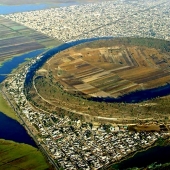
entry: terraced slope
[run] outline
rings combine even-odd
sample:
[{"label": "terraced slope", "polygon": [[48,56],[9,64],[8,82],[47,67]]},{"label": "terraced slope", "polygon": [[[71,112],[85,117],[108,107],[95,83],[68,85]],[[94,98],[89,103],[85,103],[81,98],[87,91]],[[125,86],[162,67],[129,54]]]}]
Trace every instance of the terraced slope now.
[{"label": "terraced slope", "polygon": [[60,53],[56,55],[52,58],[45,64],[43,68],[46,72],[51,73],[54,77],[56,82],[60,83],[64,89],[70,92],[77,92],[82,93],[88,96],[99,97],[117,97],[138,90],[144,89],[148,89],[164,85],[170,82],[170,54],[169,50],[170,46],[169,42],[161,41],[163,40],[145,39],[138,39],[128,38],[126,39],[122,39],[102,40],[81,45],[71,48]]}]

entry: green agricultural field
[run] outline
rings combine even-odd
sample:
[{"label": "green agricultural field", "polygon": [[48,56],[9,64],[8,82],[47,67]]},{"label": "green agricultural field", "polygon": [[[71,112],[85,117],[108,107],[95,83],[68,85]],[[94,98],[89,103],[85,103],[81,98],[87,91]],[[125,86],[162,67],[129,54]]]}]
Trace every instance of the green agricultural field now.
[{"label": "green agricultural field", "polygon": [[20,144],[10,141],[8,141],[0,139],[0,169],[7,170],[42,170],[53,169],[46,161],[42,154],[41,153],[38,149],[33,147],[26,144]]},{"label": "green agricultural field", "polygon": [[2,112],[8,116],[16,120],[18,120],[18,118],[12,108],[8,105],[7,101],[3,98],[2,94],[0,92],[0,111]]},{"label": "green agricultural field", "polygon": [[59,45],[60,44],[64,43],[58,40],[47,36],[36,31],[26,27],[13,21],[12,21],[1,16],[0,17],[0,66],[2,66],[4,61],[5,63],[7,60],[12,58],[16,56],[20,56],[21,54],[40,49],[45,49],[52,48]]},{"label": "green agricultural field", "polygon": [[25,26],[20,25],[18,26],[14,26],[10,28],[17,31],[25,28]]}]

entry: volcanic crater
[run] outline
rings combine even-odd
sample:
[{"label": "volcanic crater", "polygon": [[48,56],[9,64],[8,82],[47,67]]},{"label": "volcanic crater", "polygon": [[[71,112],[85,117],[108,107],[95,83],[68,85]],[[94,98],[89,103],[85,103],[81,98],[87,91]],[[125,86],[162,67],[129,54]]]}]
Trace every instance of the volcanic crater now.
[{"label": "volcanic crater", "polygon": [[170,42],[155,39],[143,38],[114,38],[107,40],[100,40],[86,43],[78,45],[63,51],[55,55],[45,64],[43,68],[52,74],[56,82],[62,85],[63,89],[71,93],[80,93],[85,95],[89,97],[112,97],[116,98],[123,95],[139,90],[151,89],[157,87],[162,86],[170,82]]}]

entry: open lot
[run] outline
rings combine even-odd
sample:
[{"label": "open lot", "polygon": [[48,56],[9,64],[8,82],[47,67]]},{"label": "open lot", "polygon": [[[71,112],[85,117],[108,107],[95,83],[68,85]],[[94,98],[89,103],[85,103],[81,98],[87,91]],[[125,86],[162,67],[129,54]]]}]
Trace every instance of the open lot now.
[{"label": "open lot", "polygon": [[160,131],[160,126],[155,124],[151,124],[149,125],[132,125],[127,128],[130,130],[139,132],[144,131]]}]

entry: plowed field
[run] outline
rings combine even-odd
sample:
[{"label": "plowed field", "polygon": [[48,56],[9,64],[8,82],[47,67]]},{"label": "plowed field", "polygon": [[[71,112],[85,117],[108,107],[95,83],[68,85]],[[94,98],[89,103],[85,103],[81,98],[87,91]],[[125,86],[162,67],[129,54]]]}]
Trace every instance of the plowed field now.
[{"label": "plowed field", "polygon": [[48,67],[45,66],[44,68],[48,68],[48,72],[51,72],[54,76],[56,80],[55,81],[63,85],[63,89],[73,92],[80,92],[88,96],[99,97],[118,97],[131,92],[138,90],[144,89],[148,89],[164,85],[170,82],[170,52],[166,51],[163,51],[161,45],[160,48],[153,45],[150,47],[144,45],[146,44],[140,45],[140,43],[135,44],[122,41],[118,41],[113,39],[109,43],[107,42],[105,47],[104,39],[99,41],[94,43],[95,42],[88,43],[71,48],[67,50],[63,51],[56,55],[48,61]]}]

